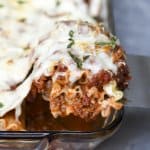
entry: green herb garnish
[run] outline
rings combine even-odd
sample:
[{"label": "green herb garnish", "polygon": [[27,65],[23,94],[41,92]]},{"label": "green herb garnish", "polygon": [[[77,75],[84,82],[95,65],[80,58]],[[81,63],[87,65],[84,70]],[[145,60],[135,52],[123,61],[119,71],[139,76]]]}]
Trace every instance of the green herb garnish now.
[{"label": "green herb garnish", "polygon": [[4,106],[3,103],[0,102],[0,108],[2,108]]},{"label": "green herb garnish", "polygon": [[22,23],[26,22],[26,18],[20,18],[18,21]]},{"label": "green herb garnish", "polygon": [[74,46],[75,42],[73,38],[74,34],[74,31],[71,30],[69,33],[69,37],[71,38],[67,39],[71,42],[67,45],[67,48],[71,48],[73,44]]},{"label": "green herb garnish", "polygon": [[60,0],[56,0],[56,7],[60,6],[61,3]]},{"label": "green herb garnish", "polygon": [[25,50],[23,51],[26,51],[30,50],[30,45],[26,45],[23,49]]},{"label": "green herb garnish", "polygon": [[70,42],[67,46],[67,48],[71,48],[72,46],[72,44],[73,46],[75,42],[73,41],[75,40],[70,39],[69,38]]},{"label": "green herb garnish", "polygon": [[[68,51],[68,53],[74,61],[79,69],[82,69],[83,62],[87,60],[90,56],[91,55],[84,56],[83,59],[81,59],[75,55],[70,51]],[[67,45],[67,48],[71,48],[74,43],[75,45],[75,42],[73,38],[74,36],[74,31],[70,30],[69,33],[69,37],[71,38],[67,39],[71,42]]]},{"label": "green herb garnish", "polygon": [[76,64],[79,69],[82,69],[82,65],[83,61],[75,55],[73,54],[69,51],[68,52],[69,54]]},{"label": "green herb garnish", "polygon": [[91,56],[89,55],[83,57],[83,61],[85,61]]},{"label": "green herb garnish", "polygon": [[70,30],[69,32],[69,36],[72,38],[74,35],[74,31]]},{"label": "green herb garnish", "polygon": [[2,4],[0,4],[0,8],[3,8],[5,6]]},{"label": "green herb garnish", "polygon": [[95,42],[95,45],[104,46],[110,46],[114,49],[116,47],[117,43],[115,42],[117,42],[117,38],[114,36],[112,37],[110,42]]},{"label": "green herb garnish", "polygon": [[84,56],[83,59],[78,58],[77,56],[72,53],[70,52],[72,51],[68,51],[69,54],[76,64],[79,69],[82,69],[83,62],[87,60],[90,56],[91,55]]},{"label": "green herb garnish", "polygon": [[18,0],[17,3],[21,5],[27,2],[24,1],[26,0]]}]

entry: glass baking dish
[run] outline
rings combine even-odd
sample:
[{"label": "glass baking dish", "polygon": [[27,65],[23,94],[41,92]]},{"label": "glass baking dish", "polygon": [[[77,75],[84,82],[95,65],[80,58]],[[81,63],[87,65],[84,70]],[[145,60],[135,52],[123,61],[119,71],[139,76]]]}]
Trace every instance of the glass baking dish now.
[{"label": "glass baking dish", "polygon": [[[41,150],[84,150],[93,149],[97,147],[101,142],[110,137],[116,132],[120,125],[123,117],[124,112],[124,108],[123,108],[119,111],[113,111],[113,112],[109,118],[106,118],[104,122],[103,127],[95,131],[89,131],[85,132],[77,131],[37,131],[36,132],[28,131],[8,132],[0,131],[0,149],[7,150],[20,150],[18,149],[27,150],[34,150],[32,149]],[[111,12],[110,1],[108,0],[101,0],[102,7],[101,8],[101,15],[96,17],[96,19],[100,19],[103,22],[106,29],[114,34],[114,30],[112,13]]]},{"label": "glass baking dish", "polygon": [[120,125],[123,117],[124,112],[124,108],[119,111],[114,111],[110,117],[105,119],[103,126],[103,127],[95,131],[82,132],[80,131],[41,131],[35,132],[29,131],[7,132],[1,131],[0,134],[0,149],[7,150],[13,150],[11,149],[17,150],[21,149],[28,150],[34,150],[32,149],[41,150],[45,150],[50,149],[55,150],[59,149],[68,150],[84,150],[93,149],[97,146],[103,141],[111,136],[116,132]]}]

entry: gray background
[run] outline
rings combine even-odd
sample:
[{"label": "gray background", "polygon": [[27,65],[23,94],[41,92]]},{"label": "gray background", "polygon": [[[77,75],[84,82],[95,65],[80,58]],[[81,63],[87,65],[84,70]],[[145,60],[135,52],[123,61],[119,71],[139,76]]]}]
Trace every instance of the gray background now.
[{"label": "gray background", "polygon": [[150,56],[150,0],[111,0],[113,5],[114,14],[115,22],[116,32],[122,43],[122,44],[126,50],[128,52],[132,54],[146,55]]},{"label": "gray background", "polygon": [[124,48],[128,54],[128,61],[133,79],[130,83],[129,90],[127,90],[126,94],[128,98],[128,107],[125,108],[125,114],[123,122],[121,127],[115,135],[101,144],[96,150],[150,150],[150,0],[112,0],[113,6],[113,10],[115,21],[115,26],[116,34],[119,38]]}]

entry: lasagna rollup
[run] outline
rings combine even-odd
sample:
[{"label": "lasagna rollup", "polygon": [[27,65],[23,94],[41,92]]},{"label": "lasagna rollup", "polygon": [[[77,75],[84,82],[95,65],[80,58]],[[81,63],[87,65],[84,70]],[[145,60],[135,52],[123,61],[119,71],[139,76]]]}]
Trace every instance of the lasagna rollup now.
[{"label": "lasagna rollup", "polygon": [[129,75],[128,66],[126,65],[124,53],[119,43],[118,39],[110,34],[105,32],[103,28],[98,25],[95,25],[84,22],[70,21],[57,22],[56,27],[49,37],[42,42],[36,49],[36,58],[38,58],[34,65],[34,81],[31,89],[34,89],[34,94],[38,93],[42,94],[44,99],[50,101],[50,108],[52,115],[56,118],[59,116],[67,116],[72,114],[81,118],[86,119],[92,119],[101,113],[104,118],[110,115],[112,109],[119,110],[124,106],[121,102],[123,98],[123,90],[128,86]]}]

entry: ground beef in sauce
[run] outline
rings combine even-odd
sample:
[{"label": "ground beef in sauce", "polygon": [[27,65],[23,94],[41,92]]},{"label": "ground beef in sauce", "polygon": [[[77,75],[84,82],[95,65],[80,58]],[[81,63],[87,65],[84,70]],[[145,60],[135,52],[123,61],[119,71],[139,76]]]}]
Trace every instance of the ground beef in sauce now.
[{"label": "ground beef in sauce", "polygon": [[[117,82],[118,86],[120,89],[124,89],[128,86],[127,82],[129,79],[129,72],[127,66],[121,65],[118,70],[118,71],[117,75],[112,75],[112,73],[108,71],[103,70],[93,76],[92,78],[88,79],[86,83],[79,84],[81,82],[77,82],[81,89],[83,94],[82,96],[78,95],[75,96],[77,97],[73,99],[68,101],[65,96],[64,93],[60,94],[58,97],[54,98],[50,98],[51,89],[52,83],[52,79],[49,77],[42,76],[39,80],[33,82],[30,94],[29,94],[27,99],[30,100],[36,99],[36,95],[39,94],[44,95],[49,99],[50,105],[50,109],[53,115],[53,112],[57,112],[55,117],[60,116],[65,116],[68,114],[66,113],[71,114],[67,111],[69,111],[75,116],[85,119],[92,119],[96,117],[101,111],[101,107],[97,98],[91,100],[91,97],[88,97],[88,93],[87,87],[89,88],[88,89],[94,87],[101,93],[103,92],[103,86],[108,83],[112,80],[115,79]],[[55,67],[55,71],[64,72],[68,69],[68,68],[62,65],[59,65]],[[106,95],[103,95],[103,97],[107,98],[110,96]]]}]

